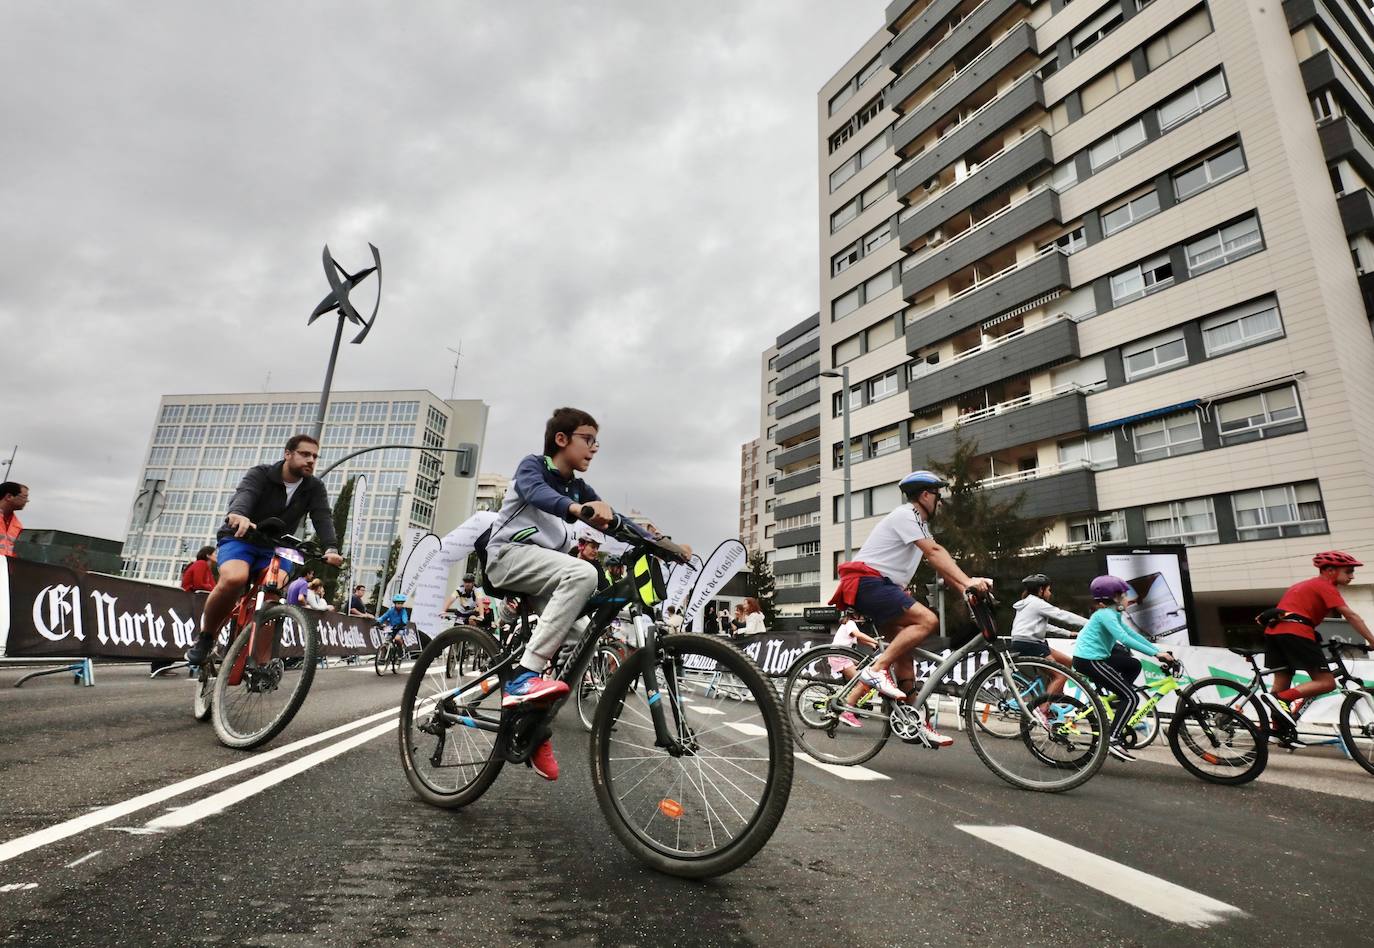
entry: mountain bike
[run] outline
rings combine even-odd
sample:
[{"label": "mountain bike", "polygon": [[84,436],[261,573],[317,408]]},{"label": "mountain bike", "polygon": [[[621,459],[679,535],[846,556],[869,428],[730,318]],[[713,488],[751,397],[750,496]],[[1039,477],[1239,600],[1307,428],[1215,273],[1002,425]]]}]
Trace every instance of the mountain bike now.
[{"label": "mountain bike", "polygon": [[[1331,668],[1338,682],[1337,690],[1345,694],[1338,716],[1338,732],[1345,750],[1364,770],[1374,775],[1374,689],[1347,668],[1343,654],[1348,649],[1367,654],[1370,650],[1366,645],[1330,638],[1320,644],[1330,655]],[[1292,671],[1286,668],[1262,668],[1258,658],[1266,649],[1233,647],[1228,650],[1246,659],[1253,672],[1248,681],[1219,676],[1198,679],[1184,691],[1189,697],[1224,705],[1242,714],[1259,728],[1261,734],[1275,735],[1275,726],[1268,709],[1259,696],[1266,688],[1266,679],[1279,671]],[[1294,716],[1300,724],[1313,699],[1309,699],[1293,707]]]},{"label": "mountain bike", "polygon": [[[583,615],[590,620],[559,676],[573,692],[601,648],[601,639],[619,613],[629,606],[640,645],[609,678],[596,706],[590,743],[592,778],[598,804],[614,835],[637,858],[661,872],[695,879],[716,876],[742,866],[767,843],[787,806],[794,766],[791,732],[776,695],[756,665],[737,649],[715,637],[685,633],[660,635],[649,610],[665,593],[659,559],[687,563],[686,551],[665,539],[647,540],[618,518],[605,532],[628,545],[628,574],[592,596]],[[551,725],[567,697],[545,704],[501,709],[502,693],[523,652],[522,642],[502,651],[490,635],[469,626],[442,631],[422,652],[410,674],[402,698],[399,749],[407,779],[422,800],[437,807],[460,808],[482,797],[506,763],[524,764],[552,732]],[[726,707],[700,693],[700,679],[719,665],[746,683],[752,700]],[[447,653],[458,649],[457,667],[481,667],[456,679],[448,675]]]},{"label": "mountain bike", "polygon": [[[287,726],[304,700],[314,679],[318,654],[318,640],[314,619],[302,608],[279,601],[289,580],[289,564],[302,565],[307,556],[319,555],[318,546],[280,532],[285,526],[276,518],[265,520],[245,535],[248,541],[274,549],[269,565],[248,583],[219,638],[228,642],[222,653],[219,643],[200,666],[192,710],[198,721],[212,718],[217,737],[227,747],[250,750],[269,741]],[[302,659],[288,667],[287,658]]]},{"label": "mountain bike", "polygon": [[[911,702],[895,702],[866,694],[852,704],[849,698],[863,686],[859,675],[878,657],[846,646],[824,645],[800,655],[787,673],[784,699],[798,745],[819,761],[843,765],[861,764],[879,753],[892,732],[908,743],[918,743],[923,711],[938,689],[959,694],[959,715],[965,723],[970,744],[981,761],[998,777],[1022,789],[1058,793],[1082,785],[1101,768],[1109,748],[1089,725],[1073,730],[1052,728],[1044,717],[1033,714],[1029,701],[1021,697],[1030,681],[1046,681],[1059,673],[1066,676],[1100,712],[1100,701],[1085,676],[1048,659],[1014,654],[998,636],[990,608],[991,598],[970,592],[964,599],[978,632],[970,640],[944,657],[919,647],[913,650],[913,657],[936,666]],[[972,654],[986,650],[992,656],[971,674],[961,690],[953,686],[953,673]],[[861,726],[848,725],[840,716],[850,712]]]},{"label": "mountain bike", "polygon": [[399,673],[400,667],[407,654],[407,649],[402,645],[396,644],[389,629],[382,632],[386,636],[382,644],[378,649],[374,659],[374,667],[377,675],[382,676],[385,670],[389,668],[393,674]]}]

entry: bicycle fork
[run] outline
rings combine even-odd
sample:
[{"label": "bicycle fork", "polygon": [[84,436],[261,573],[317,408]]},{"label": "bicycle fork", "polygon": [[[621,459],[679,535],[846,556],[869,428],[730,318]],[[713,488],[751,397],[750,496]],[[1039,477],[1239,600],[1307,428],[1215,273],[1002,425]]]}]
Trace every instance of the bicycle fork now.
[{"label": "bicycle fork", "polygon": [[[663,691],[660,685],[657,668],[657,629],[651,618],[638,614],[634,619],[634,624],[641,646],[633,656],[638,665],[638,671],[645,690],[646,700],[655,732],[655,746],[665,748],[671,756],[681,756],[689,749],[670,725],[664,710]],[[665,668],[668,695],[673,704],[674,718],[678,725],[677,732],[685,732],[685,723],[682,718],[683,710],[678,701],[679,686],[676,669],[670,666]]]}]

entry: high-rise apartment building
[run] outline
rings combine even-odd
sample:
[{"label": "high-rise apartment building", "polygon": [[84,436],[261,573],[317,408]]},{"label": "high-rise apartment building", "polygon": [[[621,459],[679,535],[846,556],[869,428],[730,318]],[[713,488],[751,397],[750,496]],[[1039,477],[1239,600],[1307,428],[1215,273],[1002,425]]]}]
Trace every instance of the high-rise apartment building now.
[{"label": "high-rise apartment building", "polygon": [[[257,464],[282,460],[285,442],[293,435],[313,431],[319,393],[165,395],[160,403],[137,488],[124,548],[125,575],[163,582],[177,582],[180,569],[202,544],[211,543],[244,471]],[[367,474],[367,483],[361,549],[343,551],[352,559],[358,581],[371,586],[379,578],[391,541],[412,526],[444,534],[472,513],[477,481],[476,476],[455,477],[455,454],[389,449],[362,454],[338,467],[325,480],[332,503],[349,476]],[[478,454],[468,459],[469,470],[478,471],[488,409],[480,400],[442,400],[426,390],[331,393],[317,470],[358,449],[382,444],[421,445],[450,449],[465,443],[476,445]],[[158,488],[150,522],[144,526],[140,498],[151,499],[150,484]]]},{"label": "high-rise apartment building", "polygon": [[474,505],[474,509],[480,511],[499,511],[504,500],[505,495],[510,488],[511,478],[504,474],[482,473],[478,476]]},{"label": "high-rise apartment building", "polygon": [[738,537],[751,553],[759,549],[762,532],[760,525],[762,485],[761,476],[760,439],[756,438],[741,445],[740,503]]},{"label": "high-rise apartment building", "polygon": [[[1367,0],[1038,0],[893,0],[881,27],[819,93],[820,275],[819,356],[822,370],[849,367],[856,545],[897,501],[900,475],[951,455],[957,437],[975,442],[985,489],[1024,497],[1024,513],[1048,521],[1044,543],[1086,550],[1109,544],[1186,543],[1201,638],[1212,642],[1311,570],[1311,555],[1329,547],[1374,554],[1374,342],[1361,290],[1365,267],[1374,267],[1374,24]],[[828,590],[842,543],[839,469],[843,450],[838,382],[819,380],[819,470],[805,476],[821,485],[820,574]],[[1374,611],[1367,581],[1347,593],[1357,611]],[[779,471],[797,456],[779,451]]]}]

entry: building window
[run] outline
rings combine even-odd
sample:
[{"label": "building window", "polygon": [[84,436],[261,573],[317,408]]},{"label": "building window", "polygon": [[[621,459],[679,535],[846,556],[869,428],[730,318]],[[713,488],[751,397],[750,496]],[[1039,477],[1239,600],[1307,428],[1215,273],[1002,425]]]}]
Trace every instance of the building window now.
[{"label": "building window", "polygon": [[902,448],[899,429],[895,426],[875,433],[871,437],[867,452],[868,458],[876,458],[896,451]]},{"label": "building window", "polygon": [[153,445],[169,445],[176,443],[178,429],[174,426],[158,426],[155,430],[153,440]]},{"label": "building window", "polygon": [[867,402],[870,404],[898,393],[900,386],[897,370],[893,370],[867,383]]},{"label": "building window", "polygon": [[860,259],[859,244],[855,241],[832,257],[832,276],[843,272]]},{"label": "building window", "polygon": [[1072,519],[1068,521],[1068,539],[1071,544],[1123,543],[1127,541],[1125,517],[1123,511],[1110,511],[1096,514],[1090,517]]},{"label": "building window", "polygon": [[856,287],[848,292],[832,300],[832,321],[840,319],[858,309],[860,305],[860,288]]},{"label": "building window", "polygon": [[1300,420],[1302,416],[1296,386],[1291,385],[1282,388],[1274,389],[1219,403],[1216,407],[1217,424],[1224,443],[1229,444],[1260,439],[1265,436],[1266,429],[1276,425],[1283,425]]},{"label": "building window", "polygon": [[856,197],[831,214],[830,223],[830,229],[832,234],[836,232],[857,218],[859,209],[859,199]]},{"label": "building window", "polygon": [[187,421],[191,423],[204,423],[210,420],[211,406],[206,404],[188,406],[187,417]]},{"label": "building window", "polygon": [[1319,124],[1330,120],[1341,114],[1333,95],[1329,90],[1325,90],[1311,97],[1311,107],[1314,118]]},{"label": "building window", "polygon": [[1222,227],[1188,243],[1185,250],[1190,275],[1196,276],[1259,251],[1262,247],[1262,237],[1257,215],[1252,215]]},{"label": "building window", "polygon": [[177,468],[171,470],[167,478],[167,483],[169,487],[176,488],[185,488],[193,486],[194,472],[190,469]]},{"label": "building window", "polygon": [[1324,507],[1318,486],[1315,482],[1271,487],[1233,494],[1231,498],[1239,540],[1261,540],[1324,533],[1327,529]]},{"label": "building window", "polygon": [[1176,329],[1123,347],[1122,354],[1126,380],[1132,381],[1188,362],[1188,355],[1182,329]]},{"label": "building window", "polygon": [[867,234],[863,239],[863,254],[869,254],[886,243],[891,239],[891,222],[887,221]]},{"label": "building window", "polygon": [[231,440],[232,427],[228,425],[212,425],[208,427],[207,440],[207,444],[229,444]]},{"label": "building window", "polygon": [[1209,357],[1240,349],[1283,335],[1283,328],[1275,298],[1268,297],[1207,317],[1201,324],[1205,350]]},{"label": "building window", "polygon": [[1105,238],[1157,213],[1160,209],[1158,192],[1152,187],[1149,191],[1104,210],[1101,215],[1102,229]]},{"label": "building window", "polygon": [[1172,264],[1166,252],[1112,275],[1110,279],[1111,292],[1114,305],[1121,305],[1172,285],[1173,281]]},{"label": "building window", "polygon": [[200,444],[204,442],[206,435],[206,426],[186,426],[181,429],[180,436],[180,444]]},{"label": "building window", "polygon": [[868,302],[893,289],[896,284],[896,267],[889,267],[864,282],[864,303]]},{"label": "building window", "polygon": [[897,317],[893,316],[871,327],[865,332],[866,344],[866,351],[871,352],[897,339],[900,334],[898,327]]},{"label": "building window", "polygon": [[864,190],[859,198],[860,210],[867,210],[888,193],[890,189],[888,178],[885,176]]},{"label": "building window", "polygon": [[1114,431],[1108,431],[1060,442],[1058,446],[1058,457],[1060,466],[1071,466],[1077,464],[1086,464],[1094,470],[1103,470],[1115,468],[1118,463]]},{"label": "building window", "polygon": [[1037,252],[1044,252],[1054,247],[1066,255],[1071,255],[1087,246],[1084,226],[1080,226],[1061,235],[1048,243],[1037,247]]},{"label": "building window", "polygon": [[185,405],[163,405],[158,421],[166,423],[179,423],[183,417]]},{"label": "building window", "polygon": [[1191,14],[1176,22],[1165,32],[1157,36],[1147,44],[1145,51],[1146,60],[1149,70],[1153,71],[1212,32],[1212,26],[1205,5],[1196,8]]},{"label": "building window", "polygon": [[1219,542],[1213,505],[1210,496],[1189,500],[1146,506],[1145,515],[1147,540],[1152,543],[1182,543],[1190,545],[1202,545]]},{"label": "building window", "polygon": [[1089,147],[1089,158],[1092,169],[1097,171],[1146,143],[1146,135],[1143,120],[1137,118]]},{"label": "building window", "polygon": [[1199,415],[1194,409],[1177,414],[1138,423],[1132,427],[1132,437],[1137,461],[1142,462],[1187,454],[1202,450],[1202,435]]},{"label": "building window", "polygon": [[1074,57],[1078,56],[1099,42],[1123,23],[1123,14],[1120,0],[1108,5],[1072,35],[1072,46]]},{"label": "building window", "polygon": [[164,447],[155,447],[150,450],[148,460],[148,465],[166,465],[170,463],[172,455],[172,449]]},{"label": "building window", "polygon": [[226,404],[222,403],[214,406],[213,415],[213,421],[216,423],[231,423],[236,420],[238,412],[238,406],[234,404]]},{"label": "building window", "polygon": [[1213,104],[1226,98],[1228,93],[1224,75],[1221,71],[1217,71],[1197,82],[1163,103],[1157,108],[1162,133],[1201,112]]}]

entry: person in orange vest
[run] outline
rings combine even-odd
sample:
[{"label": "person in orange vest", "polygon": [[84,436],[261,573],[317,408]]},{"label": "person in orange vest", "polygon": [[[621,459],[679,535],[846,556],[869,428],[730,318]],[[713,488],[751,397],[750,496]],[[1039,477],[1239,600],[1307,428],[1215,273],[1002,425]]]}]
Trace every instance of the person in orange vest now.
[{"label": "person in orange vest", "polygon": [[0,483],[0,555],[16,557],[15,544],[24,528],[16,512],[25,508],[29,498],[28,486],[11,481]]}]

